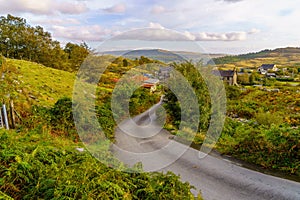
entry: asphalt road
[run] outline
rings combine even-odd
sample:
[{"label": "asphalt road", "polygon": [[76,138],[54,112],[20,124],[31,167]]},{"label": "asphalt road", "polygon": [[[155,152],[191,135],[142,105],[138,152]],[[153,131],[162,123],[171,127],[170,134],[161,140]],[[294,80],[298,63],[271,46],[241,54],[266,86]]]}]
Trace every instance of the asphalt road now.
[{"label": "asphalt road", "polygon": [[224,200],[252,200],[275,199],[282,200],[287,199],[296,200],[300,200],[300,183],[268,175],[255,171],[244,168],[230,161],[223,158],[209,155],[203,158],[199,159],[199,151],[177,142],[173,140],[171,135],[165,130],[158,129],[155,120],[155,110],[160,106],[157,104],[148,111],[136,117],[132,120],[126,120],[122,122],[116,132],[116,143],[112,146],[112,150],[118,158],[126,164],[131,166],[138,162],[142,162],[145,171],[171,171],[181,176],[182,181],[187,181],[198,189],[191,191],[196,195],[200,190],[205,200],[221,199]]}]

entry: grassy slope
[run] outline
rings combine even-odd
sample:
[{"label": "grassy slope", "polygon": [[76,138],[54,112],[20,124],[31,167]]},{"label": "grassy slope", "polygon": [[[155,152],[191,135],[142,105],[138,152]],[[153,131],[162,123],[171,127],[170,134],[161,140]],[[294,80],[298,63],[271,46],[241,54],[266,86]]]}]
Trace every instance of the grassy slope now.
[{"label": "grassy slope", "polygon": [[236,56],[227,57],[227,59],[221,58],[216,58],[216,63],[221,67],[227,67],[231,68],[236,67],[250,67],[256,68],[260,66],[262,64],[277,64],[279,68],[280,67],[300,67],[300,49],[298,48],[281,48],[283,49],[278,49],[266,51],[259,52],[257,53],[240,55]]},{"label": "grassy slope", "polygon": [[45,66],[39,64],[26,61],[20,60],[7,59],[6,64],[7,64],[6,69],[5,82],[9,84],[9,88],[8,86],[2,95],[7,95],[8,92],[17,104],[38,104],[44,106],[50,106],[54,104],[59,98],[66,96],[71,97],[72,93],[72,89],[75,78],[75,74],[63,71],[45,67]]}]

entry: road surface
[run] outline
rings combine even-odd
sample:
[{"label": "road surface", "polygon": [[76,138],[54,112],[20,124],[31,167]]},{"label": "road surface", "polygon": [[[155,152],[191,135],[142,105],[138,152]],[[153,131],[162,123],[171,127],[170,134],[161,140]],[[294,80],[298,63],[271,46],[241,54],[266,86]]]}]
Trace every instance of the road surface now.
[{"label": "road surface", "polygon": [[199,151],[195,150],[173,140],[172,136],[165,130],[161,130],[155,134],[151,133],[151,128],[156,132],[155,111],[160,106],[160,102],[146,112],[136,117],[132,120],[124,120],[116,131],[116,143],[112,146],[112,150],[119,159],[130,166],[138,162],[142,162],[145,171],[171,171],[180,176],[183,181],[188,181],[191,185],[195,186],[197,190],[191,190],[195,195],[200,191],[205,200],[244,200],[253,200],[274,199],[283,200],[287,199],[294,200],[300,200],[300,183],[268,175],[255,171],[250,170],[237,165],[237,164],[223,158],[209,155],[201,159],[199,157]]}]

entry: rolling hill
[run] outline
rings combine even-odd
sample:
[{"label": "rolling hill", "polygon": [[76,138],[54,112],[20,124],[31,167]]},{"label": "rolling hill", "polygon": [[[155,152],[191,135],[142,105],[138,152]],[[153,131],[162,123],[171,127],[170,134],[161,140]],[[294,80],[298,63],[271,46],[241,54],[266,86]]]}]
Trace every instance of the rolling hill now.
[{"label": "rolling hill", "polygon": [[125,57],[131,59],[139,58],[142,56],[150,58],[154,60],[158,60],[166,63],[175,62],[182,62],[186,60],[190,61],[191,60],[195,62],[197,62],[201,60],[206,64],[211,58],[215,58],[220,57],[226,55],[224,54],[205,54],[196,52],[176,51],[170,51],[159,49],[141,49],[139,50],[128,50],[114,51],[110,51],[100,52],[99,54],[109,55],[120,56]]},{"label": "rolling hill", "polygon": [[71,97],[72,93],[72,89],[75,78],[75,74],[68,72],[47,67],[40,64],[22,60],[6,59],[6,63],[2,73],[2,79],[0,79],[0,97],[6,102],[9,98],[13,99],[16,105],[19,109],[28,108],[32,105],[52,106],[59,98],[65,97]]},{"label": "rolling hill", "polygon": [[210,64],[222,65],[224,67],[231,67],[235,66],[240,67],[257,67],[261,65],[262,64],[276,64],[280,67],[300,67],[300,48],[294,47],[288,47],[284,48],[280,48],[272,50],[264,50],[259,52],[253,53],[244,54],[232,56],[226,56],[222,57],[214,58],[210,61]]}]

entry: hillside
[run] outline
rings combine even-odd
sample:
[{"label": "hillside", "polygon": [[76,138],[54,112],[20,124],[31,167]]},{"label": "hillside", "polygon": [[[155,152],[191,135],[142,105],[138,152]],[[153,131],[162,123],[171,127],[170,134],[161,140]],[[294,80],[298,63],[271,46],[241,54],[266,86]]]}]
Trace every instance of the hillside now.
[{"label": "hillside", "polygon": [[244,54],[233,56],[226,56],[212,59],[211,64],[214,62],[216,65],[226,67],[235,67],[233,66],[242,67],[257,67],[261,65],[262,64],[277,64],[279,68],[280,67],[299,67],[300,65],[300,48],[290,47],[286,47],[288,48],[280,48],[272,50],[264,50],[259,52],[253,53]]},{"label": "hillside", "polygon": [[50,106],[54,104],[59,98],[65,97],[71,97],[72,93],[72,89],[75,78],[75,74],[68,72],[47,67],[43,66],[43,65],[27,61],[10,59],[6,59],[6,63],[4,69],[1,69],[4,71],[3,76],[1,80],[0,93],[1,98],[5,100],[5,99],[9,97],[13,99],[16,105],[21,108],[23,107],[28,108],[32,105],[38,104],[44,106]]},{"label": "hillside", "polygon": [[105,54],[117,56],[122,56],[126,58],[133,59],[139,58],[142,56],[153,59],[154,60],[158,60],[166,63],[173,62],[182,62],[186,60],[190,61],[191,60],[196,62],[201,60],[205,63],[209,61],[210,58],[217,58],[225,55],[223,54],[205,54],[196,52],[178,51],[170,51],[159,49],[142,49],[138,50],[131,50],[111,51],[107,51],[99,53],[101,54]]}]

